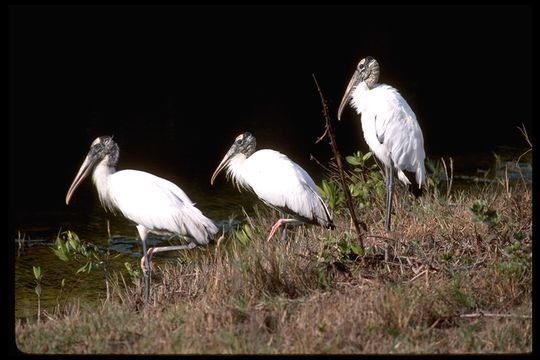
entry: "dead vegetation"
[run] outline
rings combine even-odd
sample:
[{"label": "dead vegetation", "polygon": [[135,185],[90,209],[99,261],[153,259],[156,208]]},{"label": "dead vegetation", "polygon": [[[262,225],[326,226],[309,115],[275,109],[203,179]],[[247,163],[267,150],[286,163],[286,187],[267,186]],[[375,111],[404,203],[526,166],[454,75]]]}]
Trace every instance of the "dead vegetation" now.
[{"label": "dead vegetation", "polygon": [[368,226],[364,248],[359,247],[346,211],[336,205],[336,231],[312,227],[300,227],[289,231],[289,238],[285,243],[276,238],[267,242],[264,237],[276,215],[261,207],[217,246],[178,253],[178,259],[157,265],[153,272],[153,304],[143,309],[140,288],[118,273],[114,276],[110,299],[91,307],[69,303],[43,321],[18,321],[16,328],[17,345],[21,351],[29,353],[118,353],[215,354],[352,353],[375,354],[398,353],[527,353],[532,351],[532,185],[524,181],[509,183],[507,179],[446,192],[444,185],[432,186],[422,198],[415,199],[403,190],[396,197],[393,233],[387,234],[383,231],[382,203],[375,190],[362,208],[362,219]]}]

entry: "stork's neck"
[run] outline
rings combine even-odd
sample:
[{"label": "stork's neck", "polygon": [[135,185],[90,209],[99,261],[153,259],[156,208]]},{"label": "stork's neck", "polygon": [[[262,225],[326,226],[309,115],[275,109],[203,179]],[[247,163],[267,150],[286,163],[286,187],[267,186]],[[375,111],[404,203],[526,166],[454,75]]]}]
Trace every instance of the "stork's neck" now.
[{"label": "stork's neck", "polygon": [[371,90],[369,86],[365,83],[367,82],[361,81],[353,91],[351,104],[356,110],[360,112],[360,113],[364,111],[364,106],[366,102],[366,97],[367,93]]},{"label": "stork's neck", "polygon": [[239,153],[231,158],[227,166],[227,176],[230,177],[234,185],[235,185],[240,191],[241,187],[248,188],[249,186],[246,181],[242,174],[242,168],[245,164],[246,159],[246,155],[242,153]]},{"label": "stork's neck", "polygon": [[109,177],[117,171],[114,166],[109,165],[109,160],[107,155],[96,167],[93,172],[92,178],[95,185],[101,202],[104,207],[109,210],[114,211],[114,209],[109,192],[109,187],[108,185]]},{"label": "stork's neck", "polygon": [[360,95],[368,91],[374,87],[367,84],[366,81],[363,81],[359,83],[355,89],[353,96],[358,93]]}]

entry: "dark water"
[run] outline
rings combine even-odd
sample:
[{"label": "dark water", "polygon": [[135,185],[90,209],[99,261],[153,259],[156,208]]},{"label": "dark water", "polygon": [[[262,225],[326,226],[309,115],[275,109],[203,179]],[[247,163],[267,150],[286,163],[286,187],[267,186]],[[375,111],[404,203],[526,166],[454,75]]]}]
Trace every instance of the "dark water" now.
[{"label": "dark water", "polygon": [[[112,261],[110,270],[121,271],[127,276],[123,263],[128,262],[137,269],[142,251],[134,224],[120,216],[115,216],[105,212],[99,203],[95,190],[90,181],[86,181],[85,185],[78,190],[69,206],[62,206],[60,210],[22,213],[17,214],[15,241],[15,314],[17,318],[35,317],[37,310],[37,297],[34,291],[35,283],[32,266],[41,266],[43,275],[41,300],[42,308],[51,312],[58,303],[70,302],[77,298],[81,303],[92,302],[105,297],[106,291],[104,273],[98,269],[88,273],[76,274],[77,269],[84,263],[63,262],[51,251],[51,246],[60,232],[68,230],[74,231],[81,240],[95,244],[119,256]],[[258,201],[254,195],[245,191],[241,193],[221,175],[212,189],[205,182],[181,186],[204,214],[217,222],[226,221],[232,217],[240,221],[244,218],[242,207],[249,213]],[[484,171],[495,165],[493,154],[478,154],[477,156],[453,157],[454,165],[455,186],[468,186],[467,178],[482,177]],[[150,245],[166,244],[169,239],[152,236],[149,240]],[[322,172],[311,171],[316,182],[320,183]],[[514,158],[520,151],[510,151],[510,156]],[[168,257],[160,254],[155,261]],[[65,286],[61,289],[61,283],[64,278]],[[449,158],[445,159],[449,167]],[[180,185],[181,181],[175,181]]]}]

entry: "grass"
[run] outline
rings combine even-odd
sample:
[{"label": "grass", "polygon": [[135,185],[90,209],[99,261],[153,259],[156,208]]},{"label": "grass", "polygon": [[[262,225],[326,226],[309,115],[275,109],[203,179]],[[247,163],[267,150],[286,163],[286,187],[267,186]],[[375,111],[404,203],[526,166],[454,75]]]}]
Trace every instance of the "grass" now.
[{"label": "grass", "polygon": [[378,190],[376,174],[369,172],[370,190],[356,189],[360,218],[369,227],[364,239],[365,249],[359,249],[346,209],[337,201],[334,208],[336,229],[332,231],[310,226],[289,230],[289,239],[283,243],[278,236],[268,242],[264,238],[278,214],[261,206],[241,227],[230,232],[220,244],[177,254],[179,258],[154,267],[152,289],[153,303],[144,309],[140,281],[134,284],[119,272],[111,276],[110,296],[94,306],[68,302],[38,323],[34,320],[18,320],[16,324],[17,347],[25,353],[190,354],[295,354],[328,353],[338,354],[439,353],[531,353],[532,347],[532,185],[524,181],[510,182],[504,178],[471,186],[463,190],[451,189],[451,182],[431,183],[423,197],[416,199],[399,186],[395,199],[392,234],[384,232],[384,192]]}]

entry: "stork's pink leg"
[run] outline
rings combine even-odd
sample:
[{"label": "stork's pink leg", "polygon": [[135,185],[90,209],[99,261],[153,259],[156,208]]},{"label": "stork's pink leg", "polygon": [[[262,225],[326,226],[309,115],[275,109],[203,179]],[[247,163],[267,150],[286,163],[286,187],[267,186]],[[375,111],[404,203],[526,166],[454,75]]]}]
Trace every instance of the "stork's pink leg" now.
[{"label": "stork's pink leg", "polygon": [[282,224],[283,224],[283,220],[286,220],[284,219],[279,219],[272,227],[268,237],[267,240],[268,241],[270,240],[277,231]]},{"label": "stork's pink leg", "polygon": [[146,254],[141,258],[140,265],[143,272],[143,274],[147,274],[148,271],[149,273],[150,267],[150,263],[154,250],[153,246],[152,248],[149,248]]}]

